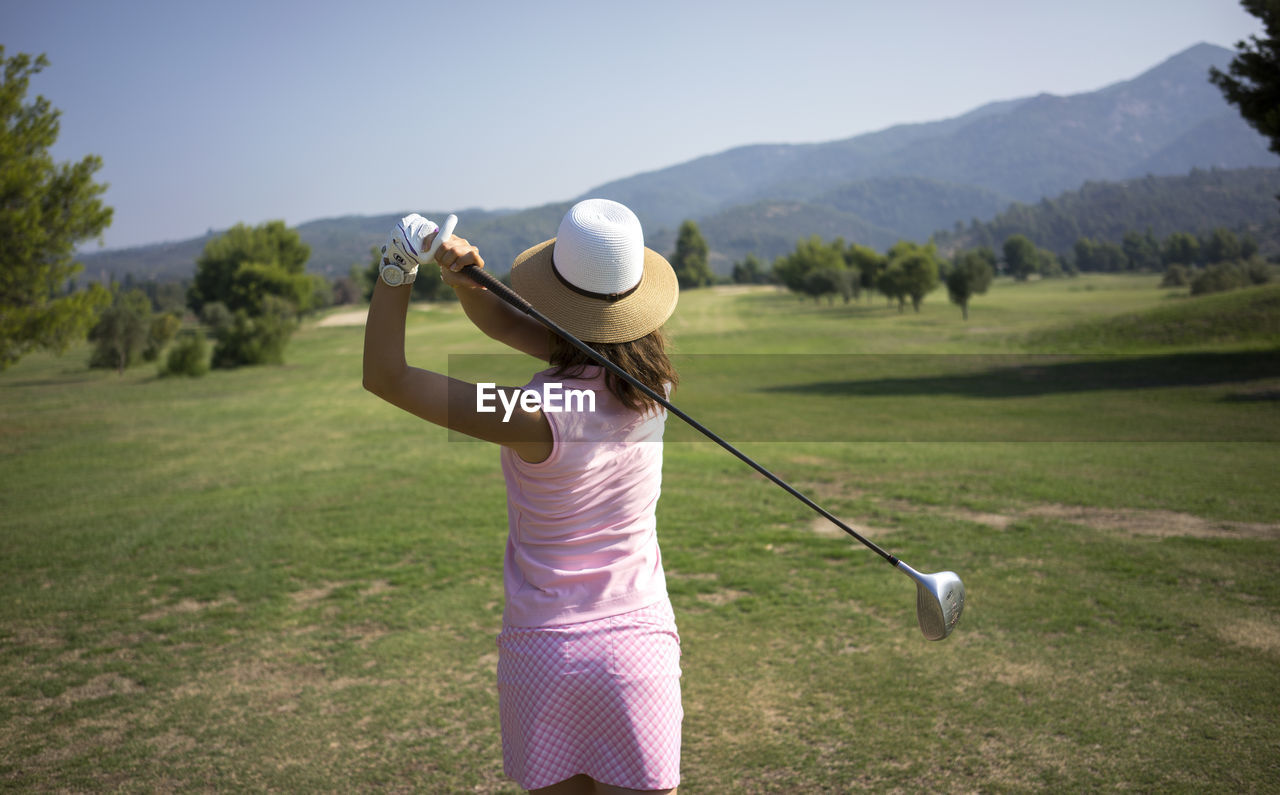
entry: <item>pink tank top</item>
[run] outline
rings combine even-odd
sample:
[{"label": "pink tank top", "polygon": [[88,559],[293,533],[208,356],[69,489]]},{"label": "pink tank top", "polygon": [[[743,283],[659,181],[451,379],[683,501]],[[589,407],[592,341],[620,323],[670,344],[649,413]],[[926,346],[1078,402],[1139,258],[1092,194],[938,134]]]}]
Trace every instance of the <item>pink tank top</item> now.
[{"label": "pink tank top", "polygon": [[[603,368],[589,365],[581,378],[552,378],[550,370],[537,374],[524,389],[538,391],[553,435],[553,451],[547,460],[532,465],[504,446],[500,453],[507,490],[509,532],[504,564],[505,612],[506,625],[530,627],[575,623],[616,615],[651,605],[666,596],[666,585],[656,533],[655,510],[660,492],[665,410],[660,408],[642,415],[622,405],[605,386]],[[581,391],[587,390],[594,394],[594,406]]]}]

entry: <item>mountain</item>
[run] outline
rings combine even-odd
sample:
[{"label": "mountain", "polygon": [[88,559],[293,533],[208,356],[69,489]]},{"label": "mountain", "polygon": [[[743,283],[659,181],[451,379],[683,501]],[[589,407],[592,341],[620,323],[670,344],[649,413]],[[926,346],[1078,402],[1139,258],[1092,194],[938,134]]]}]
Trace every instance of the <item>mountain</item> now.
[{"label": "mountain", "polygon": [[[302,241],[311,247],[311,256],[307,264],[308,271],[332,278],[348,274],[354,264],[363,268],[369,264],[371,249],[384,243],[388,233],[404,213],[370,216],[346,216],[306,222],[296,227]],[[516,254],[535,242],[554,235],[559,221],[571,203],[565,202],[517,211],[458,210],[457,214],[465,223],[465,236],[484,245],[483,251],[499,272],[506,270]],[[93,279],[130,274],[136,279],[166,281],[192,278],[197,260],[207,241],[220,232],[211,231],[204,236],[187,240],[82,254],[86,278]],[[427,211],[427,218],[442,219],[451,211]]]},{"label": "mountain", "polygon": [[969,226],[936,233],[934,238],[943,252],[986,244],[998,249],[1007,238],[1015,234],[1025,235],[1039,246],[1063,256],[1072,253],[1075,241],[1081,237],[1120,243],[1126,232],[1150,233],[1160,240],[1175,232],[1188,232],[1203,236],[1220,226],[1254,238],[1264,255],[1280,252],[1280,168],[1250,168],[1233,170],[1195,170],[1181,177],[1150,176],[1119,182],[1089,182],[1078,189],[1031,204],[1016,203],[987,222],[973,221]]},{"label": "mountain", "polygon": [[[950,227],[960,219],[988,218],[1011,204],[1011,198],[980,187],[951,184],[917,177],[884,177],[850,183],[807,200],[769,199],[733,206],[699,219],[699,226],[712,249],[711,268],[721,274],[730,272],[733,263],[752,252],[768,261],[793,249],[798,238],[816,234],[825,239],[840,237],[883,251],[902,238],[924,241],[938,229]],[[649,237],[648,243],[662,252],[674,249],[674,235],[665,229]]]},{"label": "mountain", "polygon": [[988,105],[952,120],[896,127],[835,142],[795,146],[780,145],[743,147],[603,185],[585,194],[612,198],[631,206],[643,220],[656,227],[678,224],[683,218],[706,216],[732,206],[770,198],[809,201],[842,185],[876,178],[910,176],[981,188],[1025,202],[1077,187],[1087,180],[1114,180],[1147,174],[1184,174],[1194,167],[1236,168],[1280,165],[1260,135],[1249,127],[1207,79],[1209,66],[1225,68],[1233,56],[1232,50],[1200,43],[1135,78],[1089,93],[1063,97],[1048,94]]},{"label": "mountain", "polygon": [[[674,249],[675,228],[686,218],[697,219],[712,250],[712,266],[722,274],[749,251],[768,260],[791,249],[797,239],[816,234],[865,243],[881,249],[900,238],[925,240],[933,230],[990,218],[1013,202],[1034,202],[1090,182],[1120,181],[1147,175],[1185,175],[1194,168],[1237,169],[1280,165],[1263,137],[1246,125],[1207,78],[1209,66],[1226,67],[1234,51],[1199,43],[1136,77],[1096,91],[1063,97],[1047,94],[992,103],[951,119],[898,126],[837,141],[814,144],[761,144],[741,147],[598,186],[582,195],[616,199],[633,208],[645,226],[648,245],[665,253]],[[481,246],[493,268],[501,273],[524,247],[553,235],[567,202],[510,212],[460,211],[467,237]],[[308,269],[332,276],[346,273],[353,263],[367,263],[369,247],[379,244],[398,214],[317,220],[297,227],[314,252]],[[102,271],[161,279],[190,276],[204,239],[83,255],[90,277]]]}]

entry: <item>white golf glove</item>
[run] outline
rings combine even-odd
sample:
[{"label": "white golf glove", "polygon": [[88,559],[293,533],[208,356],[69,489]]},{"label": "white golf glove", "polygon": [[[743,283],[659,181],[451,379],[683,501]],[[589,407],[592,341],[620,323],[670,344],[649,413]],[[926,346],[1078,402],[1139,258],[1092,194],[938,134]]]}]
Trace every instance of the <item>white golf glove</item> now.
[{"label": "white golf glove", "polygon": [[421,264],[428,262],[433,252],[428,252],[423,245],[424,239],[439,229],[435,223],[418,214],[414,213],[403,217],[391,231],[389,240],[382,248],[383,265],[395,264],[407,272],[413,271]]}]

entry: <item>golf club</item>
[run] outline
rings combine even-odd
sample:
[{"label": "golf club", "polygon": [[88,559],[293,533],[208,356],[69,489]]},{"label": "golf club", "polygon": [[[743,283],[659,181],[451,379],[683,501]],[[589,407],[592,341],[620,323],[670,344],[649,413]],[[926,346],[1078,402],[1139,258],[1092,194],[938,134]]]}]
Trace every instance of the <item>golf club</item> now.
[{"label": "golf club", "polygon": [[[478,285],[484,287],[518,310],[528,315],[615,375],[647,395],[695,429],[773,482],[913,579],[917,587],[917,620],[924,637],[929,640],[942,640],[952,632],[960,618],[965,603],[965,588],[959,576],[950,571],[927,574],[920,573],[860,534],[841,520],[694,419],[538,311],[510,288],[482,268],[468,266],[461,271]],[[457,220],[452,214],[446,221],[436,245],[447,239]]]}]

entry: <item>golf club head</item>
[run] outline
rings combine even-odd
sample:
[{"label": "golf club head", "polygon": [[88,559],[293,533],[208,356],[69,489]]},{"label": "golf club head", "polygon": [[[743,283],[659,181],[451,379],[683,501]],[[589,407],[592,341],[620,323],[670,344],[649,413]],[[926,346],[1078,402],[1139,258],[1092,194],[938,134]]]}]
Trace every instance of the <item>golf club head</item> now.
[{"label": "golf club head", "polygon": [[897,565],[917,583],[917,617],[920,629],[927,640],[944,640],[952,631],[960,619],[965,600],[965,588],[958,575],[950,571],[927,574],[919,573],[900,560]]}]

